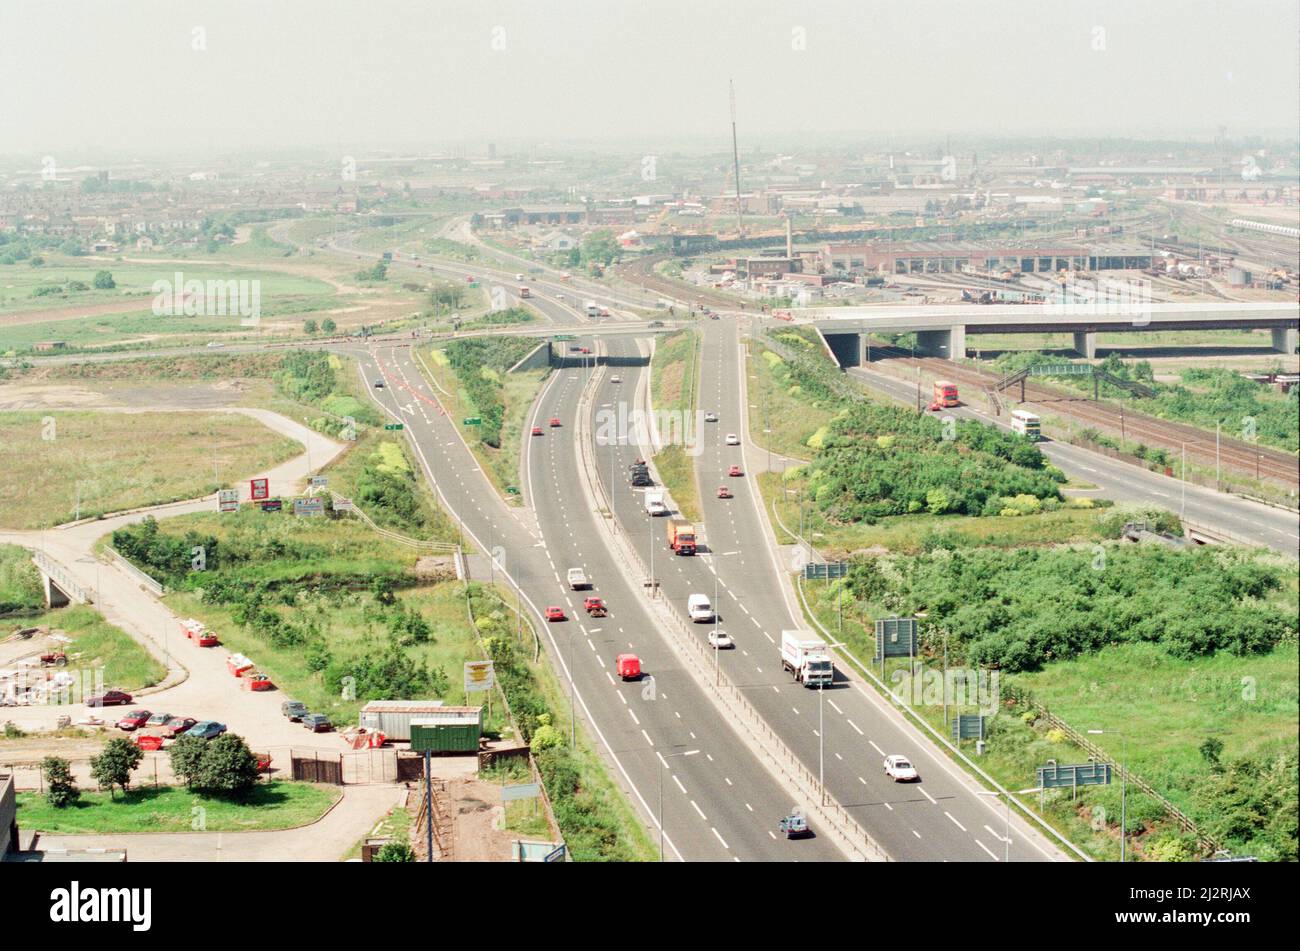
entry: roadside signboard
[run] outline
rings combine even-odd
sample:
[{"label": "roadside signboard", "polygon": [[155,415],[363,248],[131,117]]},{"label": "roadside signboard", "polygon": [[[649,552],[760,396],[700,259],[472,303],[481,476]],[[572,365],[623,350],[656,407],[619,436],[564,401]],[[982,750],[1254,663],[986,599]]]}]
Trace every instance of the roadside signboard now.
[{"label": "roadside signboard", "polygon": [[384,429],[387,431],[400,431],[404,429],[404,423],[389,423],[384,425]]},{"label": "roadside signboard", "polygon": [[335,498],[333,505],[334,510],[342,512],[344,511],[349,512],[353,510],[353,508],[351,500],[346,498]]},{"label": "roadside signboard", "polygon": [[269,479],[264,478],[250,479],[250,499],[254,501],[264,500],[269,498]]},{"label": "roadside signboard", "polygon": [[319,496],[295,499],[293,503],[294,516],[314,516],[323,515],[324,511],[323,499]]},{"label": "roadside signboard", "polygon": [[472,661],[464,663],[464,688],[466,692],[486,691],[491,689],[494,685],[494,669],[492,661]]},{"label": "roadside signboard", "polygon": [[960,714],[952,722],[952,733],[953,739],[959,741],[965,739],[984,739],[984,715],[976,715]]},{"label": "roadside signboard", "polygon": [[503,802],[535,798],[540,795],[540,785],[536,783],[528,783],[530,784],[509,785],[501,787],[501,798]]},{"label": "roadside signboard", "polygon": [[328,484],[328,477],[317,475],[310,478],[310,486],[314,489],[318,489],[325,488]]},{"label": "roadside signboard", "polygon": [[576,339],[576,336],[571,334],[558,334],[553,337],[553,340],[558,341],[572,341]]},{"label": "roadside signboard", "polygon": [[466,426],[480,426],[482,423],[481,417],[473,416],[464,419],[463,424]]},{"label": "roadside signboard", "polygon": [[282,500],[278,499],[273,499],[269,500],[265,500],[260,503],[262,512],[278,512],[282,510]]},{"label": "roadside signboard", "polygon": [[218,494],[219,512],[237,512],[239,508],[238,490],[234,489],[221,489]]},{"label": "roadside signboard", "polygon": [[848,562],[838,561],[823,563],[809,563],[804,566],[804,580],[831,580],[841,578],[847,574]]},{"label": "roadside signboard", "polygon": [[874,660],[880,661],[885,657],[911,657],[916,655],[918,646],[917,637],[917,619],[893,617],[875,620],[876,646]]},{"label": "roadside signboard", "polygon": [[1059,765],[1053,762],[1037,769],[1038,787],[1044,788],[1071,787],[1089,785],[1108,785],[1111,781],[1111,768],[1109,764],[1092,761],[1085,764]]}]

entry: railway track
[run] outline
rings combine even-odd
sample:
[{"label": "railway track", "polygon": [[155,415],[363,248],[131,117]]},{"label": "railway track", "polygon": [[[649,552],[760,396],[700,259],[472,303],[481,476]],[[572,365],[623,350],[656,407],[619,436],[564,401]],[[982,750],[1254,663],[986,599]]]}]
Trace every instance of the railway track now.
[{"label": "railway track", "polygon": [[[1093,427],[1124,435],[1124,439],[1167,450],[1176,455],[1185,447],[1189,461],[1214,465],[1216,458],[1215,435],[1188,424],[1161,419],[1106,401],[1094,401],[1076,393],[1035,382],[1030,379],[1025,384],[1026,402],[1052,407],[1054,412]],[[1217,451],[1218,464],[1223,468],[1293,489],[1300,488],[1300,460],[1284,451],[1221,435]],[[935,357],[912,357],[907,349],[872,341],[872,362],[881,359],[897,360],[909,366],[918,366],[932,378],[947,378],[983,391],[993,387],[1001,377],[967,365]]]}]

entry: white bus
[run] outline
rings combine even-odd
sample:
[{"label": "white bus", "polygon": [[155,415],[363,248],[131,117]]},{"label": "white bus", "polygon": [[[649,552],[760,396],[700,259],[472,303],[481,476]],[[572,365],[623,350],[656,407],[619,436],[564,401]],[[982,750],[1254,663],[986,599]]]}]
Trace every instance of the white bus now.
[{"label": "white bus", "polygon": [[1030,441],[1039,441],[1041,437],[1040,418],[1035,414],[1020,410],[1016,410],[1011,413],[1011,427],[1013,431],[1023,436]]}]

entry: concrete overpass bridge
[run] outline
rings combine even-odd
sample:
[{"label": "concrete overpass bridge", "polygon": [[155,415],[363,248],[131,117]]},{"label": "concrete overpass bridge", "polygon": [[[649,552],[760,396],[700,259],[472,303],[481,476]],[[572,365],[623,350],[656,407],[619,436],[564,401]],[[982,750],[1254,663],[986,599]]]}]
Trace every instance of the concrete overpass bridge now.
[{"label": "concrete overpass bridge", "polygon": [[1300,305],[1293,303],[1196,302],[1192,303],[1146,303],[1120,300],[1072,301],[1022,305],[946,305],[807,308],[794,310],[795,321],[816,326],[843,367],[861,364],[864,334],[917,333],[917,352],[954,359],[964,358],[968,334],[1072,333],[1076,351],[1088,358],[1095,358],[1097,332],[1182,331],[1216,329],[1270,329],[1273,349],[1283,353],[1293,353],[1297,346],[1297,330],[1300,326]]}]

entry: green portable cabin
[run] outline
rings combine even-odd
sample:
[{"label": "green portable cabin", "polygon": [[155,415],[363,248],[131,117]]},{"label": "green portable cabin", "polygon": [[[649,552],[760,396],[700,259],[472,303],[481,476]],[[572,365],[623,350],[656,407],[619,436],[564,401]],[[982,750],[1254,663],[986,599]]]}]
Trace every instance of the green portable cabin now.
[{"label": "green portable cabin", "polygon": [[413,719],[410,724],[410,742],[412,751],[442,753],[470,753],[478,751],[483,724],[481,707],[463,708],[446,708],[435,715]]}]

